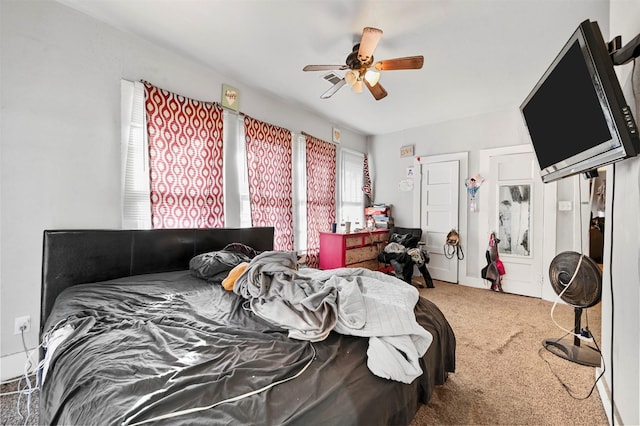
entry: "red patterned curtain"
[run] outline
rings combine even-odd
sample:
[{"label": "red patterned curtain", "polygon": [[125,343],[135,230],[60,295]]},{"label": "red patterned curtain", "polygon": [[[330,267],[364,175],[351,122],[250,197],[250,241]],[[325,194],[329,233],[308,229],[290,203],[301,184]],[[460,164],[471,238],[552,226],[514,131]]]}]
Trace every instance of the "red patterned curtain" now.
[{"label": "red patterned curtain", "polygon": [[203,102],[187,98],[156,87],[145,82],[145,97],[150,165],[150,181],[153,228],[212,228],[224,226],[223,195],[222,151],[223,146],[222,137],[223,129],[222,108],[217,104]]},{"label": "red patterned curtain", "polygon": [[368,161],[368,157],[365,153],[363,164],[364,184],[362,188],[363,193],[367,196],[367,206],[373,206],[373,195],[372,182],[370,176]]},{"label": "red patterned curtain", "polygon": [[293,236],[292,166],[292,136],[290,131],[249,117],[245,117],[245,131],[251,217],[253,226],[271,226],[275,227],[274,238],[274,250],[294,251]]},{"label": "red patterned curtain", "polygon": [[330,232],[331,224],[335,222],[336,158],[336,146],[306,134],[306,160],[307,196],[307,266],[318,268],[319,252],[319,232]]}]

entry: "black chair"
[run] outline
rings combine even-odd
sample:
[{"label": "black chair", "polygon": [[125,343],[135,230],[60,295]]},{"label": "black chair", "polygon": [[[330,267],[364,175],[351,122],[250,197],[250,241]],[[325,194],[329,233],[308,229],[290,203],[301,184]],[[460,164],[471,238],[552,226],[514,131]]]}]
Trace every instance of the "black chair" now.
[{"label": "black chair", "polygon": [[394,227],[390,229],[388,244],[394,242],[401,245],[406,249],[402,252],[389,252],[383,251],[378,254],[378,261],[392,266],[395,276],[410,284],[412,283],[413,270],[414,266],[417,266],[425,281],[426,286],[430,288],[434,288],[433,280],[426,266],[429,261],[429,254],[424,250],[420,250],[424,262],[416,262],[408,251],[410,249],[414,249],[418,248],[422,233],[422,228],[414,228]]}]

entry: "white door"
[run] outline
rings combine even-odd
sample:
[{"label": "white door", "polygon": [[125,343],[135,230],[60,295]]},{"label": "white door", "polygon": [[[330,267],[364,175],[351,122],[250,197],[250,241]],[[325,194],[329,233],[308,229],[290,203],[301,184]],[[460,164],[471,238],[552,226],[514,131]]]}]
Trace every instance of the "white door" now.
[{"label": "white door", "polygon": [[423,164],[421,166],[422,181],[421,186],[421,206],[420,225],[423,230],[424,239],[430,258],[428,269],[432,277],[437,280],[458,283],[458,259],[454,256],[451,260],[444,255],[444,244],[448,233],[453,229],[458,230],[459,210],[459,160]]},{"label": "white door", "polygon": [[533,152],[490,156],[490,175],[483,186],[487,186],[488,193],[486,205],[490,230],[496,234],[500,241],[498,245],[499,256],[505,267],[506,272],[502,279],[502,287],[505,292],[542,298],[542,251],[543,231],[542,227],[543,217],[543,184],[537,173],[536,161]]}]

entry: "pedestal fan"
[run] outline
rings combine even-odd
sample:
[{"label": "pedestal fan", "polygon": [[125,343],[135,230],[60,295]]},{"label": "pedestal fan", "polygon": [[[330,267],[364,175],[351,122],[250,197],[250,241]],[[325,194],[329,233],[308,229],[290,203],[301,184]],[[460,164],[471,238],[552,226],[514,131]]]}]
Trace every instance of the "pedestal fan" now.
[{"label": "pedestal fan", "polygon": [[589,332],[583,333],[581,326],[581,318],[583,309],[591,307],[600,302],[602,291],[602,275],[599,267],[592,259],[585,255],[570,251],[559,253],[552,261],[549,270],[550,281],[554,290],[563,301],[574,307],[574,329],[568,333],[570,336],[554,339],[544,339],[543,344],[544,348],[558,356],[573,362],[588,366],[600,366],[601,355],[599,350],[587,344],[587,340],[591,337]]}]

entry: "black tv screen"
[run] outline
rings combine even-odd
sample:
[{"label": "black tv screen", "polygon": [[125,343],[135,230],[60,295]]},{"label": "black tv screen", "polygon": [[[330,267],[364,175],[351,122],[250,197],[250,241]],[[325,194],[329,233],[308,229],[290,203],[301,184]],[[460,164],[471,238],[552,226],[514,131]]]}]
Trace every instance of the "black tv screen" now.
[{"label": "black tv screen", "polygon": [[542,181],[549,182],[591,170],[637,154],[640,149],[640,141],[631,112],[625,101],[606,46],[596,22],[587,21],[582,22],[520,107],[541,171]]}]

